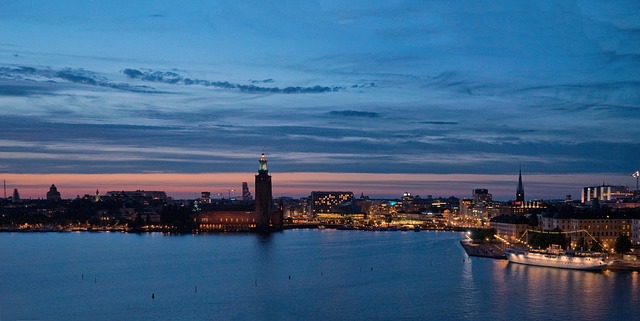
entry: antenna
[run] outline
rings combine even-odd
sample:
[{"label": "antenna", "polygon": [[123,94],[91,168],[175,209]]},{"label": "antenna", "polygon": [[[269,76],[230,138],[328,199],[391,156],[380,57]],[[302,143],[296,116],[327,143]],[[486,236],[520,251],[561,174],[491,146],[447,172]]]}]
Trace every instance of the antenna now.
[{"label": "antenna", "polygon": [[267,149],[267,146],[262,146],[261,148],[261,152],[264,154],[265,149]]},{"label": "antenna", "polygon": [[4,199],[8,198],[7,197],[6,192],[6,180],[3,180],[4,190]]}]

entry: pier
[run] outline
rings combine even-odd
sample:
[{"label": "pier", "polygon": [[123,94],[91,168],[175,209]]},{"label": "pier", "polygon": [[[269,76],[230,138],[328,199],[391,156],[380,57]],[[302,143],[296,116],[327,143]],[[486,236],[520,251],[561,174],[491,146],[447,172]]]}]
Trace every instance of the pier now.
[{"label": "pier", "polygon": [[470,239],[460,240],[461,244],[468,256],[483,257],[495,259],[506,259],[503,247],[502,249],[502,244],[493,242],[485,242],[473,243]]}]

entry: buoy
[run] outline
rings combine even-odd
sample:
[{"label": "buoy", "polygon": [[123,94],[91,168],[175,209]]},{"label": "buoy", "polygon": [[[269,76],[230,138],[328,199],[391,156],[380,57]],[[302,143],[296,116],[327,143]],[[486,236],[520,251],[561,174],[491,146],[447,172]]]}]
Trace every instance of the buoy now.
[{"label": "buoy", "polygon": [[289,278],[290,281],[291,277],[290,274],[288,278]]},{"label": "buoy", "polygon": [[155,299],[155,296],[153,292],[151,297],[153,298],[151,299]]}]

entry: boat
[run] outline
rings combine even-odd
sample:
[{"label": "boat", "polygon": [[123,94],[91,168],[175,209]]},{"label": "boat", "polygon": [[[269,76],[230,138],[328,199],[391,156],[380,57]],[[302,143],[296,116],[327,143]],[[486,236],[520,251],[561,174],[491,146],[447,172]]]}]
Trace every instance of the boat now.
[{"label": "boat", "polygon": [[505,255],[510,263],[514,263],[538,266],[579,270],[588,270],[599,271],[604,269],[611,263],[606,261],[606,255],[595,252],[587,252],[562,250],[560,246],[554,244],[542,251],[538,251],[525,249],[511,248],[505,250]]}]

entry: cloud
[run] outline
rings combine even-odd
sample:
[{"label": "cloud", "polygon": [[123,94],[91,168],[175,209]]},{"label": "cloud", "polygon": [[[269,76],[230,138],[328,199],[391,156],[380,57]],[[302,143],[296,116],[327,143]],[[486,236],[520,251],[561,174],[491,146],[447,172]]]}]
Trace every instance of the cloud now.
[{"label": "cloud", "polygon": [[32,81],[16,80],[6,80],[0,78],[0,96],[20,96],[41,95],[50,94],[58,89],[50,84],[45,84]]},{"label": "cloud", "polygon": [[264,83],[274,83],[275,81],[274,79],[268,78],[270,79],[258,80],[250,80],[249,82],[253,84]]},{"label": "cloud", "polygon": [[70,81],[76,83],[91,85],[95,86],[98,85],[98,80],[96,80],[94,75],[90,74],[85,75],[83,70],[75,70],[68,69],[66,70],[60,71],[55,74],[55,77]]},{"label": "cloud", "polygon": [[[19,82],[23,84],[30,83],[38,87],[42,90],[32,90],[36,87],[28,88],[14,88],[7,90],[0,90],[0,94],[4,93],[8,95],[26,95],[56,90],[59,89],[51,85],[62,80],[71,83],[90,86],[103,87],[132,92],[151,93],[162,93],[146,86],[134,86],[129,84],[110,81],[105,77],[99,76],[97,73],[80,68],[64,68],[60,70],[56,70],[49,68],[39,68],[24,66],[0,66],[0,81],[5,80],[11,80]],[[44,83],[50,85],[46,88]]]},{"label": "cloud", "polygon": [[460,122],[450,121],[423,121],[417,123],[423,124],[440,125],[458,125],[459,123]]},{"label": "cloud", "polygon": [[371,83],[359,84],[355,84],[350,87],[352,88],[371,88],[376,87],[376,84],[372,82]]},{"label": "cloud", "polygon": [[356,117],[375,118],[380,117],[380,114],[375,112],[360,111],[348,110],[343,110],[341,111],[332,111],[328,112],[328,114],[334,116],[352,117]]},{"label": "cloud", "polygon": [[338,86],[321,86],[319,85],[307,87],[300,86],[278,87],[266,87],[254,85],[256,83],[272,83],[273,79],[268,79],[261,81],[251,81],[252,84],[248,85],[239,84],[226,81],[213,81],[198,79],[186,78],[174,72],[168,71],[141,70],[128,68],[123,70],[124,74],[133,79],[139,79],[144,81],[165,83],[168,84],[199,85],[209,87],[213,87],[225,89],[235,89],[242,92],[251,93],[284,94],[302,94],[335,92],[344,90],[344,87]]}]

